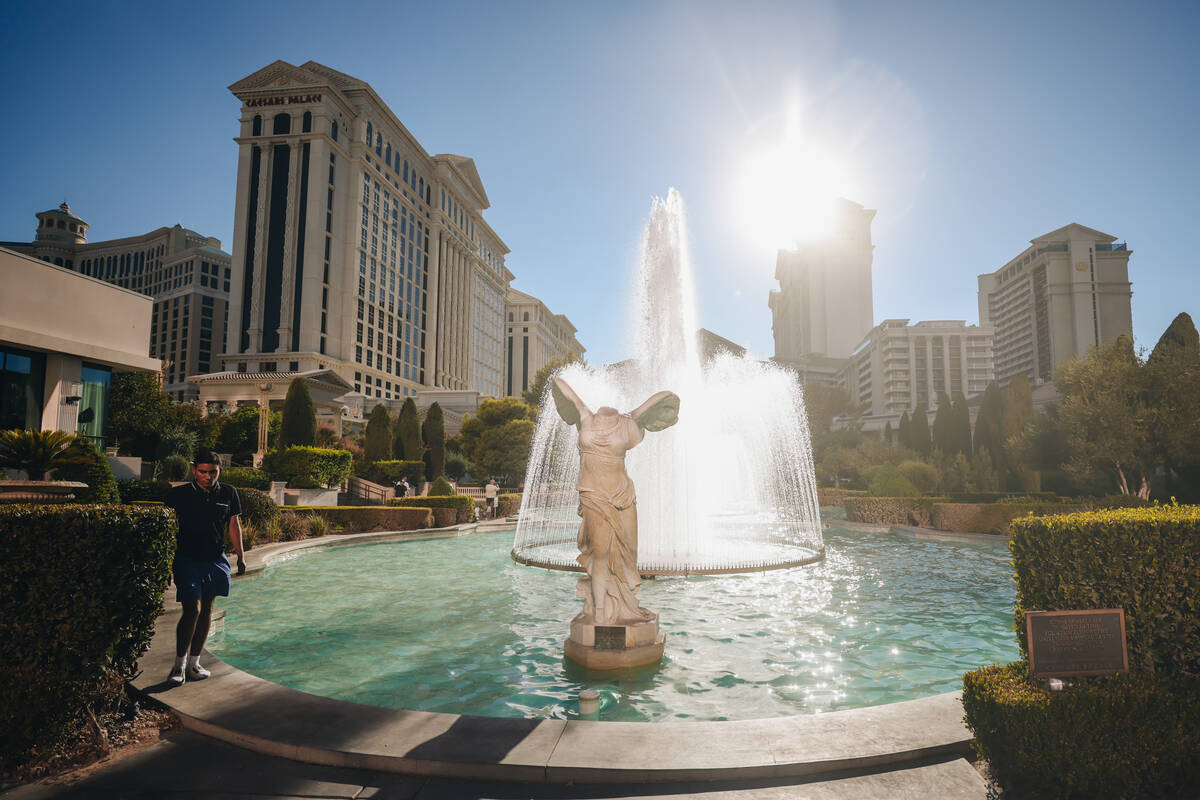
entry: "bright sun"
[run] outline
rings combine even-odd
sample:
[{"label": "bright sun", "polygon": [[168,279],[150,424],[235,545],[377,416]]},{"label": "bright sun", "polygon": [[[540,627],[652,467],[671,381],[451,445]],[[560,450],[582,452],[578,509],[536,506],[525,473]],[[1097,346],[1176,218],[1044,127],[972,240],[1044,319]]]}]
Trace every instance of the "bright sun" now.
[{"label": "bright sun", "polygon": [[811,145],[794,138],[778,146],[765,149],[746,159],[741,170],[738,203],[743,227],[755,241],[765,243],[775,249],[786,249],[825,237],[833,232],[835,220],[835,201],[845,193],[845,175],[840,165],[830,155]]}]

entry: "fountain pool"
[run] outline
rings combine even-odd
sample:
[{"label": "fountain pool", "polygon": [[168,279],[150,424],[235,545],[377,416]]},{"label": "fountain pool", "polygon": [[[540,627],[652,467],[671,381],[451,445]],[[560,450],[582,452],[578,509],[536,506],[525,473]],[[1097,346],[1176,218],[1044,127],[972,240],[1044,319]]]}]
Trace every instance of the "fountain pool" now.
[{"label": "fountain pool", "polygon": [[339,548],[271,564],[261,576],[240,581],[226,607],[225,630],[209,639],[209,650],[241,670],[301,691],[380,706],[500,717],[573,718],[578,690],[595,687],[602,694],[602,720],[644,721],[745,719],[794,715],[884,704],[959,689],[961,673],[983,664],[1017,658],[1010,622],[1015,590],[1004,546],[914,540],[904,535],[854,532],[838,528],[836,519],[825,532],[826,558],[820,564],[797,569],[724,576],[666,577],[642,583],[641,599],[661,611],[668,655],[657,668],[601,674],[580,671],[562,659],[562,621],[577,610],[573,575],[518,565],[509,559],[512,531]]}]

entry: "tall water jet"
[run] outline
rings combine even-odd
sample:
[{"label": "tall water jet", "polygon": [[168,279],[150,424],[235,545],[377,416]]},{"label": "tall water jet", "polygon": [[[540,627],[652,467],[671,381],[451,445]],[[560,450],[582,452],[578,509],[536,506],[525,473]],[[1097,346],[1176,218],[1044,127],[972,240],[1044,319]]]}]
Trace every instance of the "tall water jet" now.
[{"label": "tall water jet", "polygon": [[[678,425],[648,439],[626,456],[627,471],[637,487],[639,527],[638,568],[643,574],[688,574],[734,572],[787,567],[817,561],[824,555],[807,419],[799,386],[788,372],[768,363],[723,354],[701,365],[697,347],[693,280],[681,197],[672,189],[665,201],[655,198],[642,244],[641,265],[634,302],[637,318],[632,334],[632,359],[599,370],[573,364],[560,374],[592,405],[629,409],[666,385],[681,397]],[[512,556],[519,562],[578,571],[577,431],[560,419],[548,397],[543,399],[532,448]]]}]

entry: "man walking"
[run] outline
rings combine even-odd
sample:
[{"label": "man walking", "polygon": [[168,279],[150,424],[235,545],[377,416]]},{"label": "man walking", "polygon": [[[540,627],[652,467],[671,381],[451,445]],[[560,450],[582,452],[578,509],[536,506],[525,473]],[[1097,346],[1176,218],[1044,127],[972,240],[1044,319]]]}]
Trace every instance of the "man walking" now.
[{"label": "man walking", "polygon": [[230,568],[224,553],[224,539],[227,532],[237,557],[237,568],[239,576],[245,572],[239,497],[235,488],[218,482],[220,468],[217,456],[209,450],[198,452],[194,463],[192,482],[174,487],[168,493],[165,505],[175,511],[179,529],[173,572],[179,602],[183,610],[176,632],[176,661],[168,679],[171,684],[182,685],[186,679],[201,680],[212,674],[200,665],[198,660],[209,631],[213,602],[216,596],[228,596],[231,582]]},{"label": "man walking", "polygon": [[485,496],[488,515],[490,518],[494,518],[496,514],[496,507],[499,488],[493,476],[485,486]]}]

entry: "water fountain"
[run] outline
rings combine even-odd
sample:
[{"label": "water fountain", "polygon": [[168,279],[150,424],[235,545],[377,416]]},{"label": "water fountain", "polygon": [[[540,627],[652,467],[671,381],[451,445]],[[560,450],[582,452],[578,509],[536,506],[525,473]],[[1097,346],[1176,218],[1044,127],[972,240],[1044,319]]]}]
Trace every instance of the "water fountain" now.
[{"label": "water fountain", "polygon": [[[693,282],[681,198],[671,189],[666,200],[655,198],[643,244],[635,301],[637,313],[631,359],[601,370],[572,365],[560,374],[592,407],[634,408],[659,389],[669,388],[681,397],[678,425],[648,438],[626,456],[627,471],[637,487],[639,531],[638,570],[644,575],[722,573],[784,568],[819,561],[824,554],[807,420],[799,387],[790,373],[766,363],[724,354],[702,364],[697,347]],[[559,569],[578,570],[576,536],[579,526],[577,484],[579,472],[576,429],[562,421],[547,396],[538,419],[512,555],[519,562]]]}]

